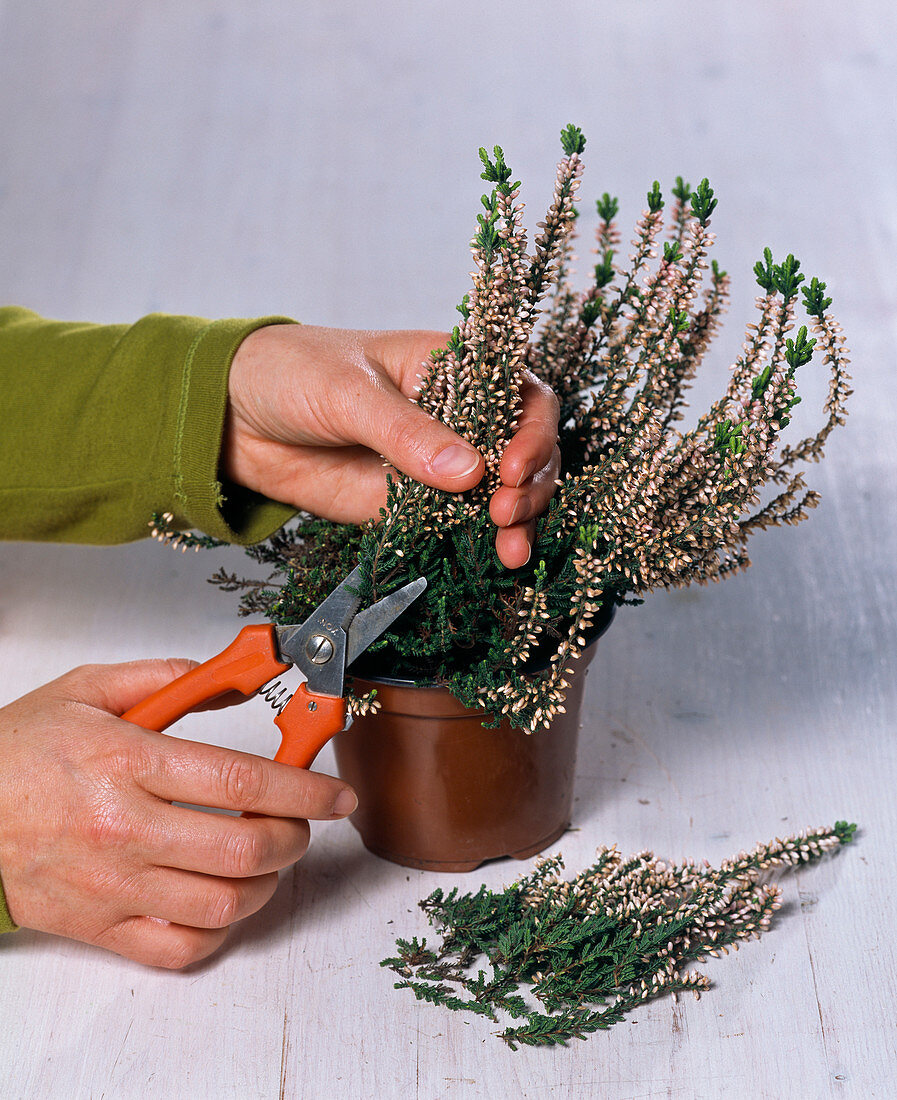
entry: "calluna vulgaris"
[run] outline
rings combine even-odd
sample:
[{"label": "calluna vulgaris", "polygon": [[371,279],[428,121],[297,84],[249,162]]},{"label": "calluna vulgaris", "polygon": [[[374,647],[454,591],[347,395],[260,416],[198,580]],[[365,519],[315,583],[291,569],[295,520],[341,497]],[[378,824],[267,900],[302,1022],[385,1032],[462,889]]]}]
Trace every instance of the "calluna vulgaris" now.
[{"label": "calluna vulgaris", "polygon": [[794,869],[817,861],[854,839],[857,825],[840,820],[832,827],[809,830],[743,851],[719,866],[659,860],[648,850],[624,858],[616,847],[599,849],[595,863],[569,880],[562,877],[563,861],[559,856],[537,862],[535,870],[498,894],[483,886],[476,893],[437,890],[419,904],[441,933],[441,943],[432,947],[419,938],[397,940],[398,955],[381,962],[402,976],[395,988],[409,988],[419,1000],[499,1020],[501,1012],[522,1022],[498,1033],[511,1047],[556,1045],[612,1026],[644,1002],[663,995],[691,991],[697,996],[711,985],[707,976],[687,966],[764,933],[781,902],[782,888],[770,878],[772,871]]},{"label": "calluna vulgaris", "polygon": [[[768,248],[754,270],[762,293],[725,392],[688,430],[680,430],[686,392],[716,333],[729,295],[729,276],[707,258],[714,239],[709,223],[717,201],[706,179],[694,190],[678,178],[669,211],[656,181],[637,224],[628,261],[621,262],[617,200],[606,194],[598,201],[597,259],[588,288],[575,290],[571,277],[584,136],[568,125],[551,205],[529,254],[518,189],[500,148],[479,152],[489,184],[473,242],[473,286],[459,307],[462,318],[445,347],[433,352],[415,397],[419,404],[479,448],[486,458],[486,476],[478,487],[459,496],[435,490],[393,471],[386,509],[361,529],[306,517],[248,553],[280,574],[281,583],[242,580],[221,570],[212,581],[243,592],[241,612],[262,612],[279,622],[300,621],[360,558],[370,577],[363,597],[379,597],[414,576],[426,575],[429,588],[380,643],[380,670],[389,675],[443,682],[462,700],[530,731],[547,724],[562,707],[567,679],[593,628],[611,606],[640,599],[648,590],[720,579],[748,566],[747,541],[756,530],[801,521],[818,500],[796,466],[820,458],[828,434],[843,421],[848,387],[846,348],[822,281],[806,282],[793,255],[776,264]],[[563,475],[551,507],[539,521],[530,564],[507,572],[496,559],[487,501],[499,483],[499,463],[515,425],[527,370],[548,382],[560,399]],[[815,435],[779,448],[779,437],[798,401],[795,375],[819,352],[831,373],[822,426]],[[808,321],[794,332],[799,299]],[[356,712],[372,704],[354,699]]]}]

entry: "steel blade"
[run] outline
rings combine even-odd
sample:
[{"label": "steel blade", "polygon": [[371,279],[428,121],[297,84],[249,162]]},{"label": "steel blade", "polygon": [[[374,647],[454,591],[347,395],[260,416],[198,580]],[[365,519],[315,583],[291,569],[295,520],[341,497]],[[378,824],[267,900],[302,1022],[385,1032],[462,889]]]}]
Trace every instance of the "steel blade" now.
[{"label": "steel blade", "polygon": [[420,577],[380,600],[375,604],[356,615],[349,630],[346,663],[347,667],[379,637],[418,597],[427,587],[426,577]]}]

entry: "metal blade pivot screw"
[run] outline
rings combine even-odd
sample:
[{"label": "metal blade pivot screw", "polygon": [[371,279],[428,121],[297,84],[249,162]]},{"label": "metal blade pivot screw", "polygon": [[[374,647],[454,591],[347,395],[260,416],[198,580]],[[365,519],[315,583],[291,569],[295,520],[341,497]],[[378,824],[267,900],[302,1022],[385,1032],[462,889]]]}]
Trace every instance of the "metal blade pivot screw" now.
[{"label": "metal blade pivot screw", "polygon": [[317,634],[311,637],[306,646],[306,652],[310,660],[315,664],[321,665],[326,663],[333,657],[334,651],[334,647],[332,641],[324,635]]}]

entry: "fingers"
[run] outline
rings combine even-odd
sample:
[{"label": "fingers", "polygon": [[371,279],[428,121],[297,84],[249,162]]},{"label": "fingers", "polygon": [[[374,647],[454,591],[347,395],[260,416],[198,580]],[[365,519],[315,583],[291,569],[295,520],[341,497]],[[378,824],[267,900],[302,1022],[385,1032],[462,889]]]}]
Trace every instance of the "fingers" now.
[{"label": "fingers", "polygon": [[499,471],[503,484],[493,495],[490,504],[490,517],[499,529],[496,538],[496,550],[499,558],[507,568],[520,568],[528,562],[535,533],[534,519],[544,511],[553,495],[560,470],[560,453],[557,442],[559,408],[555,394],[544,384],[529,373],[521,391],[523,405],[516,432],[504,451]]},{"label": "fingers", "polygon": [[364,445],[419,482],[450,492],[460,492],[477,485],[485,470],[485,463],[477,450],[445,425],[435,420],[410,400],[431,351],[444,346],[449,334],[435,331],[414,330],[403,332],[381,332],[360,334],[359,350],[366,365],[363,388],[354,387],[343,412],[356,431],[347,434],[347,439]]},{"label": "fingers", "polygon": [[139,895],[132,898],[139,914],[198,929],[223,929],[255,913],[265,906],[275,893],[279,881],[276,873],[241,879],[227,879],[166,868],[156,868],[140,882]]},{"label": "fingers", "polygon": [[283,764],[254,755],[145,731],[148,741],[155,751],[145,754],[139,781],[147,791],[168,802],[185,802],[241,812],[257,813],[276,817],[330,820],[345,816],[355,809],[357,799],[351,787],[336,778]]},{"label": "fingers", "polygon": [[554,446],[549,463],[518,487],[501,486],[494,494],[490,502],[490,517],[499,529],[496,536],[496,550],[501,561],[508,568],[519,568],[528,562],[535,533],[535,518],[545,510],[554,492],[560,468],[560,450]]},{"label": "fingers", "polygon": [[[120,719],[117,714],[194,665],[189,661],[147,661],[77,669],[0,711],[0,739],[5,768],[0,769],[0,857],[9,909],[19,925],[95,943],[154,966],[181,967],[209,955],[223,943],[226,926],[262,908],[276,887],[276,872],[302,858],[309,841],[308,817],[342,817],[356,806],[355,794],[341,781],[256,757],[148,731]],[[257,812],[261,816],[247,817],[203,813],[172,801]]]},{"label": "fingers", "polygon": [[99,945],[142,964],[170,969],[180,969],[206,958],[221,947],[229,933],[227,929],[210,930],[174,924],[152,917],[140,916],[122,920],[91,941]]},{"label": "fingers", "polygon": [[499,529],[496,535],[496,550],[499,558],[508,570],[520,568],[527,564],[531,556],[533,542],[535,534],[535,523],[531,522],[507,528]]},{"label": "fingers", "polygon": [[420,482],[450,492],[460,492],[473,487],[482,478],[485,468],[484,460],[477,450],[446,426],[415,405],[385,380],[384,385],[373,391],[366,405],[357,409],[357,434],[360,442],[385,458],[390,464]]},{"label": "fingers", "polygon": [[[515,434],[505,449],[500,470],[503,483],[490,502],[490,516],[499,529],[496,540],[497,555],[507,568],[520,568],[529,560],[534,533],[533,519],[544,511],[553,495],[560,468],[560,454],[557,442],[559,407],[556,397],[549,387],[528,373],[521,390],[522,408]],[[465,450],[476,456],[476,465],[459,478],[455,491],[475,485],[484,472],[481,457],[446,428],[410,404],[403,418],[393,408],[391,417],[385,410],[377,419],[385,436],[375,445],[392,463],[418,480],[450,491],[453,487],[438,476],[457,461],[459,472],[466,459]],[[433,449],[449,439],[455,440],[433,456]],[[404,400],[399,392],[389,393],[389,401]],[[400,423],[402,434],[395,432]]]},{"label": "fingers", "polygon": [[179,969],[207,958],[222,945],[232,924],[257,912],[269,901],[277,889],[278,877],[276,873],[236,881],[219,879],[208,875],[187,873],[167,868],[153,868],[141,881],[130,897],[121,900],[137,908],[139,914],[118,920],[112,927],[97,935],[94,942],[141,963],[173,969]]},{"label": "fingers", "polygon": [[173,658],[143,660],[107,665],[86,665],[73,669],[54,682],[53,686],[62,690],[68,698],[117,714],[123,713],[155,691],[198,665],[196,660]]},{"label": "fingers", "polygon": [[522,407],[516,432],[504,451],[500,469],[501,480],[505,486],[519,487],[548,465],[552,458],[558,436],[559,404],[551,388],[527,371],[526,379],[521,388]]},{"label": "fingers", "polygon": [[137,842],[144,844],[147,861],[158,865],[233,879],[253,878],[290,866],[302,858],[308,847],[310,832],[308,822],[300,818],[244,817],[205,813],[194,809],[162,804],[150,823],[146,823]]},{"label": "fingers", "polygon": [[[90,706],[95,706],[114,714],[123,713],[155,691],[197,667],[199,661],[183,658],[139,660],[111,665],[89,665],[81,666],[64,675],[58,682],[73,697]],[[236,690],[226,692],[198,706],[196,710],[220,709],[246,702],[247,696]]]},{"label": "fingers", "polygon": [[560,452],[556,445],[552,450],[549,462],[518,487],[503,485],[494,493],[490,503],[490,518],[499,527],[505,528],[534,519],[544,511],[553,495],[560,468]]}]

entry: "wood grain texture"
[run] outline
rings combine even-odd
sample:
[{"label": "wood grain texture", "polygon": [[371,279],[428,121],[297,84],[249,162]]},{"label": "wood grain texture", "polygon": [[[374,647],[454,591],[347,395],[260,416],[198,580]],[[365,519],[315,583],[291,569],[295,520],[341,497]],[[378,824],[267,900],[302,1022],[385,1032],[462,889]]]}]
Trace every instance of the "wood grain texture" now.
[{"label": "wood grain texture", "polygon": [[[466,249],[480,193],[476,147],[502,143],[535,221],[550,193],[558,129],[575,120],[587,133],[585,194],[619,193],[625,223],[636,218],[652,180],[709,176],[719,196],[717,256],[734,277],[733,307],[701,399],[713,393],[739,348],[754,296],[750,269],[766,244],[827,280],[853,352],[855,385],[849,425],[809,477],[824,499],[806,525],[757,537],[751,571],[716,588],[657,595],[618,616],[590,673],[577,791],[577,829],[561,845],[571,871],[588,863],[598,843],[715,860],[772,835],[848,817],[864,829],[855,850],[787,882],[786,903],[768,936],[706,966],[715,987],[699,1001],[650,1003],[627,1022],[566,1050],[509,1052],[487,1024],[414,1003],[378,966],[398,935],[426,933],[416,902],[446,880],[369,857],[346,822],[317,828],[311,849],[262,913],[238,927],[220,955],[183,975],[151,971],[80,945],[24,932],[0,941],[0,1093],[17,1098],[318,1097],[886,1098],[895,1094],[894,790],[897,780],[895,723],[897,484],[894,465],[897,205],[897,9],[887,1],[613,4],[603,0],[425,3],[248,4],[227,0],[54,4],[46,0],[0,2],[0,273],[3,300],[69,319],[130,320],[154,309],[219,316],[285,313],[316,323],[366,327],[449,327],[471,263]],[[239,552],[183,557],[150,544],[116,549],[0,546],[0,662],[4,703],[80,662],[176,654],[206,657],[234,635],[233,605],[203,583],[216,566],[241,567]],[[278,741],[266,707],[252,702],[237,711],[191,718],[186,735],[271,754]],[[465,887],[509,882],[523,868],[499,863],[460,880]],[[811,381],[801,415],[825,392]]]}]

